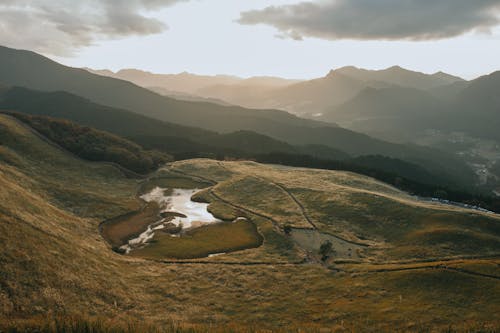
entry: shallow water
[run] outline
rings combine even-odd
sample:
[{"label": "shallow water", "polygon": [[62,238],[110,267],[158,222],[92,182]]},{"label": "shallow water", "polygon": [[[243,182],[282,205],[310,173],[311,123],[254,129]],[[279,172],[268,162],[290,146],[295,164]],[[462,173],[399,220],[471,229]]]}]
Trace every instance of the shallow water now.
[{"label": "shallow water", "polygon": [[[205,224],[220,222],[220,220],[216,218],[207,210],[209,204],[195,202],[191,201],[191,197],[200,189],[174,189],[167,195],[164,194],[169,192],[163,188],[157,187],[140,197],[147,202],[157,202],[160,207],[160,212],[169,212],[180,213],[187,217],[176,217],[168,222],[179,226],[181,223],[183,229],[198,227]],[[128,253],[132,248],[142,246],[154,237],[155,231],[160,230],[164,228],[163,222],[167,222],[167,219],[163,218],[149,226],[142,234],[135,238],[128,241],[128,244],[120,247]]]},{"label": "shallow water", "polygon": [[198,222],[201,224],[220,222],[220,220],[216,219],[207,209],[209,204],[190,201],[191,197],[200,189],[173,189],[170,195],[164,195],[165,189],[157,187],[150,192],[140,197],[147,202],[156,201],[160,206],[161,212],[173,212],[185,215],[187,217],[176,217],[174,220],[170,221],[176,225],[182,224],[184,229],[196,226],[193,222]]}]

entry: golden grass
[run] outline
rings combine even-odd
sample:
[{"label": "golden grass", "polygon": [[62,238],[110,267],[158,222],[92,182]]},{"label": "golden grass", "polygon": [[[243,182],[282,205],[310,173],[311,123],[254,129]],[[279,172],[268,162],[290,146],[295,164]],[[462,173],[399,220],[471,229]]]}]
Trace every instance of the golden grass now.
[{"label": "golden grass", "polygon": [[[306,216],[322,231],[356,242],[371,245],[365,252],[366,256],[383,260],[468,255],[479,253],[483,255],[500,254],[500,221],[499,216],[453,206],[420,201],[390,186],[367,177],[347,172],[303,169],[258,164],[251,162],[216,162],[204,160],[192,160],[172,163],[169,169],[193,172],[199,177],[209,177],[220,169],[219,173],[225,173],[226,177],[213,187],[212,192],[221,198],[237,206],[270,218],[282,227],[286,224],[297,227],[311,227]],[[293,200],[292,196],[301,203],[303,209]]]},{"label": "golden grass", "polygon": [[129,213],[107,220],[100,225],[100,230],[103,237],[112,247],[117,248],[127,243],[129,240],[138,236],[147,229],[147,227],[160,219],[158,203],[152,202],[146,204],[141,210]]},{"label": "golden grass", "polygon": [[[300,250],[267,219],[247,213],[265,239],[262,246],[208,259],[212,264],[166,264],[113,253],[99,234],[98,225],[100,221],[138,209],[140,205],[135,196],[139,181],[125,178],[119,171],[106,165],[84,162],[54,148],[35,137],[14,121],[0,117],[2,145],[18,158],[18,162],[0,160],[0,317],[1,331],[12,328],[39,327],[54,317],[106,318],[111,328],[130,322],[161,329],[175,322],[183,329],[196,328],[193,332],[211,330],[225,332],[228,325],[236,331],[273,329],[279,331],[299,330],[315,332],[342,331],[424,331],[494,331],[500,330],[500,322],[496,315],[500,310],[500,285],[497,280],[443,269],[427,269],[374,273],[333,271],[317,264],[294,264],[301,256]],[[349,180],[350,174],[318,171],[286,169],[241,162],[219,164],[215,161],[194,160],[175,163],[170,167],[219,181],[218,194],[224,196],[222,183],[244,175],[245,170],[250,170],[248,175],[283,185],[300,197],[300,189],[308,188],[335,196],[340,187],[335,184],[334,178],[345,177],[342,189],[348,190],[347,185],[363,183],[365,176]],[[482,214],[440,207],[437,211],[450,212],[457,227],[496,236],[495,225]],[[498,261],[484,259],[476,261],[457,261],[454,266],[490,274],[497,274]],[[405,195],[369,179],[362,190],[369,195],[378,187],[386,194],[372,198]],[[233,208],[206,194],[213,208],[229,215],[236,214]],[[322,216],[324,201],[305,205],[308,213],[315,219]],[[376,217],[375,208],[347,197],[344,204],[355,204]],[[259,198],[251,202],[252,209],[263,209],[267,197],[264,191]],[[417,225],[426,228],[437,223],[446,226],[443,215]],[[267,261],[260,265],[243,265],[247,261]],[[395,243],[389,248],[378,248],[383,252],[402,246]],[[233,265],[222,264],[221,260],[232,261]],[[416,202],[409,207],[418,207],[420,203]],[[322,218],[318,223],[329,224]],[[401,214],[411,212],[408,207]]]},{"label": "golden grass", "polygon": [[133,251],[132,255],[145,258],[156,259],[185,259],[204,258],[211,254],[224,253],[258,247],[262,244],[262,237],[253,223],[246,220],[240,220],[233,222],[223,222],[204,226],[187,231],[179,237],[173,237],[168,234],[160,232],[156,233],[152,241],[146,247]]}]

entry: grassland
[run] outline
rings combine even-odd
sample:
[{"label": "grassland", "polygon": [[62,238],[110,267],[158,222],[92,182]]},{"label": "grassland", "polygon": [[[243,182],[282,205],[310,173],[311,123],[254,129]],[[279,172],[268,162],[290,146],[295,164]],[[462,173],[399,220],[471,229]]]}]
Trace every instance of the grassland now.
[{"label": "grassland", "polygon": [[147,227],[160,219],[158,203],[152,202],[144,205],[140,210],[131,212],[105,221],[100,225],[100,230],[103,237],[112,247],[116,249],[125,244],[127,244],[127,241],[138,236],[147,229]]},{"label": "grassland", "polygon": [[169,169],[192,174],[210,179],[219,169],[227,175],[224,179],[212,179],[218,183],[210,190],[217,197],[249,211],[266,216],[281,228],[286,224],[300,228],[312,228],[360,244],[366,244],[365,256],[380,261],[450,257],[454,256],[489,255],[500,253],[500,225],[498,216],[449,205],[443,205],[421,201],[388,185],[367,177],[347,172],[302,169],[265,165],[249,162],[221,162],[206,160],[174,162]]},{"label": "grassland", "polygon": [[258,232],[256,227],[252,222],[245,220],[240,220],[233,222],[225,222],[208,225],[193,229],[188,231],[179,237],[173,237],[168,234],[160,232],[156,234],[150,245],[132,252],[134,256],[152,259],[189,259],[206,257],[211,254],[223,253],[259,247],[262,243],[262,237]]},{"label": "grassland", "polygon": [[[496,315],[500,310],[500,259],[495,255],[496,243],[464,242],[452,230],[497,242],[498,217],[454,207],[421,202],[385,184],[350,173],[276,167],[247,162],[220,162],[208,160],[176,161],[154,176],[178,175],[213,184],[200,194],[200,199],[210,202],[209,209],[217,215],[235,216],[241,213],[254,222],[264,241],[260,247],[205,259],[200,262],[164,263],[116,254],[100,235],[98,228],[100,222],[141,208],[141,203],[135,196],[143,180],[126,178],[119,170],[103,163],[90,163],[77,159],[39,139],[14,120],[0,116],[0,274],[0,330],[16,327],[41,327],[54,318],[70,318],[81,316],[91,325],[105,317],[104,331],[119,330],[131,322],[167,331],[172,322],[191,332],[260,330],[349,331],[499,331],[500,322]],[[365,256],[357,262],[347,262],[342,258],[335,258],[326,265],[301,260],[309,256],[282,232],[283,224],[291,221],[306,226],[308,216],[319,230],[368,245]],[[430,241],[428,237],[417,238],[412,246],[421,250],[427,246],[431,256],[424,258],[405,248],[405,242],[416,233],[433,234],[435,226],[445,229],[436,234],[446,236],[447,249],[442,247],[442,239]],[[228,192],[241,180],[269,183],[261,193],[256,186],[240,187],[251,201],[242,200]],[[279,194],[279,208],[266,202],[268,188],[271,194],[281,189],[292,194],[304,207],[299,207],[292,197]],[[367,216],[388,228],[363,223]],[[428,211],[434,214],[432,220],[422,221]],[[367,215],[352,221],[359,211]],[[338,210],[327,210],[335,203]],[[401,207],[394,215],[391,209]],[[375,200],[371,207],[369,197]]]}]

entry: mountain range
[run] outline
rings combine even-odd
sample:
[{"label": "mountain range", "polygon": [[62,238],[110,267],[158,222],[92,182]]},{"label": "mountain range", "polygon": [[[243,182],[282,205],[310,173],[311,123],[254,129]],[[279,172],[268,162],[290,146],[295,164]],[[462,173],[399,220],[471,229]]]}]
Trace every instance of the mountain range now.
[{"label": "mountain range", "polygon": [[[88,100],[79,104],[94,103],[103,107],[128,111],[156,120],[186,127],[195,127],[222,134],[240,131],[253,132],[295,146],[308,147],[327,146],[327,150],[335,152],[340,151],[353,157],[364,155],[381,155],[399,159],[418,165],[458,186],[469,186],[474,183],[472,170],[451,154],[425,147],[390,143],[339,127],[334,124],[301,118],[284,111],[276,110],[257,110],[234,106],[226,106],[204,102],[182,101],[163,96],[124,80],[93,74],[83,69],[66,67],[33,52],[2,47],[0,51],[0,82],[13,87],[18,86],[48,92],[64,91]],[[15,110],[33,110],[30,112],[43,112],[51,116],[57,116],[64,109],[64,102],[57,107],[51,106],[53,95],[16,96],[15,90],[13,94],[5,94],[2,107]],[[154,146],[170,144],[164,140],[159,142],[149,127],[143,127],[144,133],[128,133],[126,137],[137,136],[148,137],[154,141]],[[63,94],[62,99],[72,104],[72,97]],[[110,130],[100,126],[94,121],[94,126],[99,129]],[[44,108],[39,107],[41,102],[46,103]],[[115,128],[121,123],[117,118]],[[166,130],[162,135],[168,135]],[[176,134],[175,137],[184,137]],[[102,115],[110,113],[101,112]],[[178,129],[177,133],[184,131]],[[124,133],[113,132],[120,135]]]},{"label": "mountain range", "polygon": [[[247,107],[265,109],[271,108],[285,110],[300,116],[333,124],[383,140],[398,143],[412,143],[445,150],[459,158],[475,170],[484,183],[494,181],[489,187],[498,188],[494,177],[488,176],[484,179],[484,173],[493,175],[489,170],[500,157],[497,146],[500,139],[498,128],[500,127],[499,76],[498,71],[470,81],[442,72],[427,74],[409,70],[396,66],[381,70],[369,70],[349,66],[329,71],[327,75],[321,78],[296,82],[279,81],[280,85],[243,85],[240,81],[222,80],[216,76],[210,81],[207,77],[201,77],[204,81],[204,86],[195,91],[191,90],[189,96],[173,95],[157,87],[151,89],[174,98],[195,101],[207,101],[223,105],[239,105]],[[141,84],[132,77],[123,72],[122,78]],[[281,140],[288,141],[288,137],[280,137]],[[335,149],[346,149],[336,145]]]}]

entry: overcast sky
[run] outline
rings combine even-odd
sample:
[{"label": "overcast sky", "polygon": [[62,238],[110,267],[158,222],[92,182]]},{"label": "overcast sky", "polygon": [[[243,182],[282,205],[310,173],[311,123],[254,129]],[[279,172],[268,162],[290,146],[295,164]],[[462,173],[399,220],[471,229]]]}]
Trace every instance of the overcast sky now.
[{"label": "overcast sky", "polygon": [[294,78],[311,78],[325,75],[330,69],[348,65],[372,69],[386,68],[395,65],[429,73],[443,71],[469,78],[500,70],[500,0],[313,0],[307,1],[285,0],[23,0],[0,0],[0,45],[33,50],[67,65],[100,69],[138,68],[160,73],[176,73],[184,71],[201,74],[231,74],[241,76],[267,75]]}]

